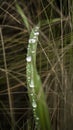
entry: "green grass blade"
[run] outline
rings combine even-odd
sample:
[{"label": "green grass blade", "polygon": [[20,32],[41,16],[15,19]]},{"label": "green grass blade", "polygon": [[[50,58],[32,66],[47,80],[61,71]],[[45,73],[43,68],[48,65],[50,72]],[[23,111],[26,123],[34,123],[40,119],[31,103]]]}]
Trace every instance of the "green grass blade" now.
[{"label": "green grass blade", "polygon": [[18,12],[22,18],[25,25],[28,30],[29,32],[30,30],[30,29],[27,17],[26,16],[19,5],[17,3],[16,6]]},{"label": "green grass blade", "polygon": [[27,58],[26,57],[27,63],[26,69],[27,75],[27,80],[28,90],[29,94],[30,102],[32,106],[34,116],[36,128],[38,130],[50,130],[50,121],[49,117],[48,108],[46,103],[45,96],[43,91],[42,84],[40,79],[40,75],[39,77],[36,66],[36,52],[38,40],[39,31],[39,27],[37,26],[33,28],[31,33],[30,36],[28,47]]}]

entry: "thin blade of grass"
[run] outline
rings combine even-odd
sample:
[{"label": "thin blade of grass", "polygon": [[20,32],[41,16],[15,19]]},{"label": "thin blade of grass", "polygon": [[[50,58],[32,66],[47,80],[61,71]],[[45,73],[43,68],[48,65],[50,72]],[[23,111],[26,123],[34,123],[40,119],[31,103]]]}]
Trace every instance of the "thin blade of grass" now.
[{"label": "thin blade of grass", "polygon": [[45,97],[42,86],[41,80],[39,75],[38,74],[36,66],[36,52],[38,40],[39,31],[39,27],[37,26],[33,28],[31,33],[30,36],[28,47],[27,58],[26,57],[27,63],[26,69],[27,77],[27,82],[29,95],[30,101],[33,111],[33,113],[35,121],[35,125],[37,130],[50,130],[50,120],[49,116],[48,109],[46,102]]},{"label": "thin blade of grass", "polygon": [[29,32],[30,29],[27,17],[26,16],[21,8],[17,3],[16,6],[18,12],[22,18],[25,25]]}]

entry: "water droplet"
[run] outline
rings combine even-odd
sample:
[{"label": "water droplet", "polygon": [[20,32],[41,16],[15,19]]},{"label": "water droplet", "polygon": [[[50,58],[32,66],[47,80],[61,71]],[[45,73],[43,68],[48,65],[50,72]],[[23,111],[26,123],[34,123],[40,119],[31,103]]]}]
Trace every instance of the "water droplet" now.
[{"label": "water droplet", "polygon": [[37,105],[35,101],[32,102],[32,107],[35,108],[37,107]]},{"label": "water droplet", "polygon": [[32,96],[33,96],[33,93],[29,94]]},{"label": "water droplet", "polygon": [[37,39],[37,36],[36,35],[32,38]]},{"label": "water droplet", "polygon": [[35,114],[35,109],[33,107],[33,111]]},{"label": "water droplet", "polygon": [[34,84],[32,80],[31,79],[30,87],[33,88],[34,86]]},{"label": "water droplet", "polygon": [[39,28],[39,26],[34,27],[38,30]]},{"label": "water droplet", "polygon": [[30,82],[30,77],[26,78],[28,79],[28,82]]},{"label": "water droplet", "polygon": [[32,38],[36,39],[37,42],[38,40],[38,39],[37,35],[33,35],[35,36]]},{"label": "water droplet", "polygon": [[37,36],[39,35],[39,32],[34,32],[34,35]]},{"label": "water droplet", "polygon": [[27,49],[29,50],[31,48],[28,47]]},{"label": "water droplet", "polygon": [[30,77],[27,78],[30,80]]},{"label": "water droplet", "polygon": [[26,58],[27,62],[31,62],[31,56],[29,56]]},{"label": "water droplet", "polygon": [[36,120],[39,120],[39,117],[36,117]]},{"label": "water droplet", "polygon": [[32,52],[33,53],[35,53],[34,49]]},{"label": "water droplet", "polygon": [[36,39],[32,38],[33,39],[29,39],[29,43],[35,43],[36,41]]}]

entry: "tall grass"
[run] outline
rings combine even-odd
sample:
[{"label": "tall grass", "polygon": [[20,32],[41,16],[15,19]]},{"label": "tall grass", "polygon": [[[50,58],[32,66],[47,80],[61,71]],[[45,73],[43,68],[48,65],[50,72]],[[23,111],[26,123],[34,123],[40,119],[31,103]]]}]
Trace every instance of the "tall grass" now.
[{"label": "tall grass", "polygon": [[47,107],[45,98],[43,90],[41,81],[37,71],[36,64],[36,52],[38,39],[39,31],[39,26],[37,26],[33,28],[31,33],[30,36],[28,48],[27,57],[27,82],[29,92],[28,92],[30,100],[30,101],[33,111],[35,122],[35,128],[38,130],[40,129],[45,130],[45,129],[49,130],[51,129],[50,126],[50,121],[48,111],[48,107]]},{"label": "tall grass", "polygon": [[[50,126],[50,121],[49,117],[48,108],[46,102],[46,101],[43,90],[42,86],[43,87],[41,82],[40,77],[38,74],[36,64],[36,57],[37,43],[39,42],[38,38],[39,34],[39,30],[40,26],[38,25],[34,27],[31,32],[29,41],[27,51],[27,59],[26,57],[27,63],[26,69],[27,71],[27,80],[28,92],[30,100],[31,105],[33,110],[33,113],[35,121],[35,129],[39,130],[40,129],[45,130],[45,129],[49,130],[51,129]],[[27,27],[27,28],[29,32],[29,26],[28,22],[21,9],[17,4],[16,8],[17,6],[18,11],[22,17],[26,27]]]},{"label": "tall grass", "polygon": [[[26,129],[24,130],[33,129],[41,129],[41,122],[43,122],[41,111],[42,107],[39,114],[36,106],[35,108],[35,113],[32,104],[34,98],[37,106],[42,105],[45,109],[45,105],[47,100],[47,106],[46,111],[49,108],[51,124],[52,130],[63,130],[61,129],[67,130],[71,130],[73,127],[73,107],[72,103],[73,95],[73,88],[72,90],[73,82],[73,35],[73,4],[72,0],[58,0],[60,1],[55,0],[49,1],[51,0],[38,0],[36,1],[32,0],[30,1],[28,0],[24,2],[23,0],[18,2],[20,6],[16,5],[15,1],[7,1],[9,2],[4,1],[0,1],[0,12],[1,10],[0,21],[1,32],[0,35],[0,67],[0,98],[1,102],[0,103],[1,107],[0,108],[0,112],[1,116],[5,119],[6,125],[1,121],[0,122],[1,129],[5,129],[4,126],[6,126],[8,120],[9,126],[13,126],[13,121],[15,129]],[[34,60],[28,63],[26,63],[26,56],[29,51],[29,48],[27,52],[28,41],[30,42],[32,37],[33,39],[37,23],[40,23],[39,35],[36,45],[34,58],[31,54],[31,56]],[[29,94],[33,88],[30,89],[30,84],[26,78],[26,66],[33,65],[33,61],[36,63],[34,67],[37,68],[31,75],[37,75],[34,77],[32,77],[35,82],[40,83],[39,87],[35,87],[36,89],[34,93],[37,93],[37,95],[34,94],[33,99],[32,97],[33,93]],[[42,127],[44,128],[46,123],[47,117],[44,122]],[[36,117],[41,116],[40,120],[36,121]],[[30,101],[30,106],[28,98],[24,95],[29,95]],[[42,87],[45,91],[41,93],[42,89]],[[45,98],[41,101],[40,97]],[[32,50],[32,44],[29,44]],[[25,90],[28,88],[27,93]],[[40,80],[36,79],[39,77]],[[33,128],[36,126],[38,128]],[[27,85],[28,83],[28,87],[26,87]],[[40,101],[40,105],[38,105]],[[30,69],[31,72],[31,66]],[[37,47],[37,52],[36,50]],[[38,69],[38,74],[37,72]],[[41,76],[41,81],[40,79]],[[33,112],[33,117],[32,115]]]}]

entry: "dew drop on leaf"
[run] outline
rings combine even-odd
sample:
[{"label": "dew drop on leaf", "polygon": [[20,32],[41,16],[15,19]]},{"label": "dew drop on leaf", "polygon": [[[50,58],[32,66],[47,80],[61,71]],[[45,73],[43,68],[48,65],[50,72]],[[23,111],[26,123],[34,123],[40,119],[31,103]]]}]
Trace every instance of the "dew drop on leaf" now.
[{"label": "dew drop on leaf", "polygon": [[36,41],[36,39],[32,38],[33,39],[29,39],[29,43],[35,43]]},{"label": "dew drop on leaf", "polygon": [[32,102],[32,107],[35,108],[37,107],[37,105],[35,101]]},{"label": "dew drop on leaf", "polygon": [[32,96],[33,96],[33,93],[29,94]]},{"label": "dew drop on leaf", "polygon": [[34,27],[38,30],[39,28],[39,26]]},{"label": "dew drop on leaf", "polygon": [[34,49],[32,52],[33,53],[35,53]]},{"label": "dew drop on leaf", "polygon": [[31,56],[29,56],[26,58],[27,62],[31,62]]},{"label": "dew drop on leaf", "polygon": [[34,35],[37,36],[39,35],[39,32],[34,32]]},{"label": "dew drop on leaf", "polygon": [[36,117],[36,120],[39,120],[39,117]]},{"label": "dew drop on leaf", "polygon": [[32,80],[31,79],[30,87],[33,88],[34,88],[34,84]]}]

